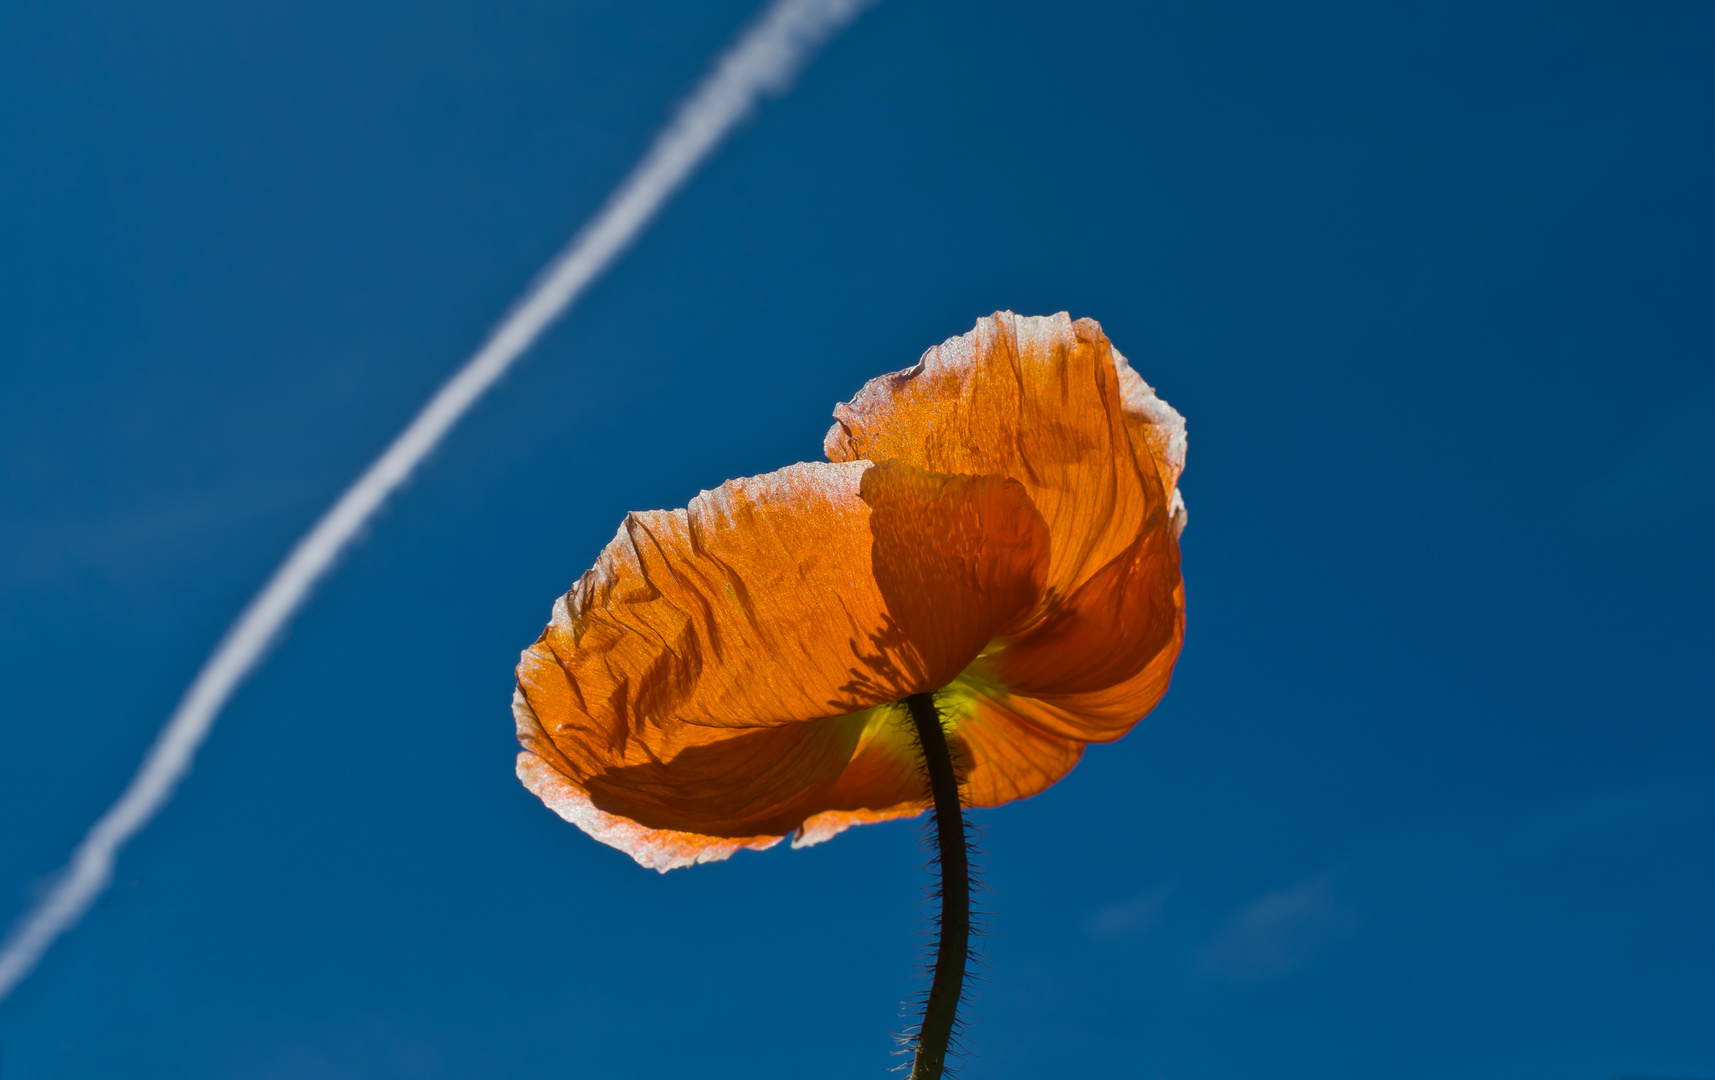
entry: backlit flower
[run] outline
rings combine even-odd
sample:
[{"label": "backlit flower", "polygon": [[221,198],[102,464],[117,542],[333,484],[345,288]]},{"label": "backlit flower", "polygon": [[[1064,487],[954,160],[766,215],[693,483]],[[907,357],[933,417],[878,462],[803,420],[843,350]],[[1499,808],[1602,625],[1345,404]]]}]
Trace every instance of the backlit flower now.
[{"label": "backlit flower", "polygon": [[1176,488],[1185,453],[1184,424],[1111,346],[1095,321],[998,314],[925,354],[916,368],[875,379],[836,411],[823,463],[800,464],[703,492],[685,509],[630,514],[594,566],[554,607],[551,624],[521,658],[515,702],[521,780],[550,807],[594,837],[661,871],[766,846],[795,833],[795,846],[821,841],[850,826],[921,813],[925,788],[916,744],[892,705],[915,693],[939,692],[968,805],[989,807],[1037,793],[1067,773],[1089,743],[1117,740],[1163,696],[1183,634],[1178,542],[1185,512]]}]

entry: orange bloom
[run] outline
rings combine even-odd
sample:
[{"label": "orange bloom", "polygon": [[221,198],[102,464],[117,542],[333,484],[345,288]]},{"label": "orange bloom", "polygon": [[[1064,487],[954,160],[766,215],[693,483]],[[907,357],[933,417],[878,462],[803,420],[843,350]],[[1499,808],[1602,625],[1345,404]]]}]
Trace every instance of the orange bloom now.
[{"label": "orange bloom", "polygon": [[851,826],[921,813],[925,785],[910,727],[891,705],[915,693],[938,691],[969,805],[993,806],[1037,793],[1067,774],[1087,744],[1122,737],[1164,694],[1184,633],[1178,538],[1186,517],[1176,484],[1185,457],[1184,421],[1149,389],[1093,321],[998,314],[926,353],[915,368],[874,379],[836,413],[824,445],[829,463],[804,463],[702,492],[686,509],[630,514],[594,566],[554,607],[551,623],[521,658],[514,702],[521,780],[550,807],[594,837],[661,871],[795,838],[794,847],[820,842]]}]

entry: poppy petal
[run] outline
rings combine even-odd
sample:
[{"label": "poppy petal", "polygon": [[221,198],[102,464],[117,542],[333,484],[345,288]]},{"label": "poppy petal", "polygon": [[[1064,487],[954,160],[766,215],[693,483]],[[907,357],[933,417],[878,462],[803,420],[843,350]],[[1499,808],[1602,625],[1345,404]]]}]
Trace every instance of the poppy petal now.
[{"label": "poppy petal", "polygon": [[[1051,734],[1026,719],[963,675],[934,697],[949,726],[955,766],[959,773],[962,799],[970,807],[993,807],[1041,792],[1066,774],[1079,761],[1085,742]],[[927,799],[921,756],[908,714],[898,706],[874,709],[856,753],[825,801],[833,808],[807,819],[793,841],[794,849],[822,842],[854,825],[872,823],[922,813]]]},{"label": "poppy petal", "polygon": [[927,351],[914,368],[872,380],[849,402],[838,406],[824,446],[830,461],[897,459],[936,472],[1004,475],[1021,481],[1046,521],[1053,539],[1048,578],[1048,600],[1067,594],[1129,547],[1154,509],[1168,510],[1184,454],[1183,423],[1113,349],[1097,323],[1060,314],[1039,319],[1002,312],[978,322],[974,330]]},{"label": "poppy petal", "polygon": [[[1051,734],[1014,710],[1012,700],[965,675],[934,696],[950,729],[949,738],[966,806],[993,807],[1041,792],[1069,772],[1082,755],[1084,740]],[[908,715],[898,706],[877,708],[854,756],[829,796],[829,806],[852,808],[827,811],[807,820],[792,844],[796,848],[823,841],[848,827],[922,812],[926,797],[921,757]]]},{"label": "poppy petal", "polygon": [[[849,404],[838,406],[825,445],[829,457],[893,455],[928,468],[1000,473],[1020,478],[1049,523],[1053,549],[1049,585],[1041,608],[1016,633],[993,642],[955,687],[970,695],[972,715],[1004,717],[1003,729],[1073,742],[1108,741],[1122,736],[1163,695],[1184,632],[1177,538],[1186,516],[1177,485],[1186,458],[1185,422],[1159,399],[1091,319],[1025,318],[1004,312],[980,321],[972,332],[928,351],[915,368],[871,381]],[[1027,764],[1012,779],[995,781],[993,797],[1047,783],[1055,765],[1038,776]],[[994,756],[996,776],[1015,758]],[[990,782],[975,768],[972,782]],[[1057,764],[1076,759],[1048,755]]]},{"label": "poppy petal", "polygon": [[1187,441],[1185,420],[1177,411],[1160,399],[1117,349],[1109,347],[1115,367],[1125,421],[1139,465],[1155,468],[1164,491],[1170,492],[1169,509],[1176,536],[1183,532],[1187,518],[1185,503],[1177,484],[1185,466]]},{"label": "poppy petal", "polygon": [[[661,871],[724,859],[742,848],[761,850],[772,846],[780,840],[779,836],[713,837],[672,830],[646,828],[633,820],[597,809],[587,790],[550,762],[555,753],[549,749],[547,758],[529,749],[518,753],[516,773],[527,789],[561,817],[595,839],[632,855],[643,866]],[[526,747],[546,749],[552,746],[521,689],[515,691],[513,707],[520,743]]]},{"label": "poppy petal", "polygon": [[794,837],[792,847],[799,848],[822,842],[854,825],[868,824],[920,814],[926,808],[927,796],[921,758],[908,715],[898,706],[880,706],[871,710],[850,762],[822,799],[825,809],[807,818]]},{"label": "poppy petal", "polygon": [[961,677],[938,700],[954,723],[954,735],[959,748],[958,762],[964,772],[962,793],[969,806],[992,807],[1039,793],[1067,774],[1082,756],[1084,741],[1050,733],[1030,721],[1003,698],[986,692],[967,677]]},{"label": "poppy petal", "polygon": [[521,777],[567,819],[651,866],[682,865],[772,841],[825,809],[884,811],[896,804],[897,776],[872,792],[854,779],[836,789],[880,706],[949,683],[994,636],[1015,627],[1039,603],[1047,560],[1047,528],[1020,484],[997,477],[934,475],[901,463],[800,464],[703,493],[685,510],[631,515],[591,571],[555,606],[554,619],[519,664],[520,712]]},{"label": "poppy petal", "polygon": [[1004,688],[1020,715],[1052,734],[1088,741],[1111,741],[1124,735],[1164,695],[1184,634],[1184,594],[1179,565],[1179,548],[1172,524],[1159,513],[1132,545],[1021,634],[995,642],[974,665],[972,674],[984,683]]}]

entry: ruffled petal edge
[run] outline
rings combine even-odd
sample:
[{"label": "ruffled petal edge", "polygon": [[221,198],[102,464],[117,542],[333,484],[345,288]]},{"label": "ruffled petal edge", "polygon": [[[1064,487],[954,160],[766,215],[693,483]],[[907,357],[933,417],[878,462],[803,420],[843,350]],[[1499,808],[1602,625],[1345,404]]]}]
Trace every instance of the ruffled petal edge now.
[{"label": "ruffled petal edge", "polygon": [[[525,787],[558,815],[594,839],[629,855],[641,866],[661,872],[698,864],[724,860],[741,849],[764,850],[777,844],[783,836],[715,837],[671,830],[649,828],[630,819],[602,811],[594,805],[588,792],[535,753],[525,749],[517,755],[516,774]],[[514,689],[513,709],[519,742],[528,747],[537,740],[548,741],[540,723],[521,690]]]}]

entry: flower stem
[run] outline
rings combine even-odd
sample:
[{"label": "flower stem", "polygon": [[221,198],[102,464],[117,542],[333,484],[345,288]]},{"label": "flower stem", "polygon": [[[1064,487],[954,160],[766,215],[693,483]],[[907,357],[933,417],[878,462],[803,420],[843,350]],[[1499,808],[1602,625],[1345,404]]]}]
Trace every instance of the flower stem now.
[{"label": "flower stem", "polygon": [[933,801],[932,807],[937,833],[941,907],[938,940],[932,981],[923,1014],[909,1080],[937,1080],[941,1078],[961,999],[971,926],[969,859],[957,776],[938,708],[929,693],[919,693],[905,699],[920,744]]}]

